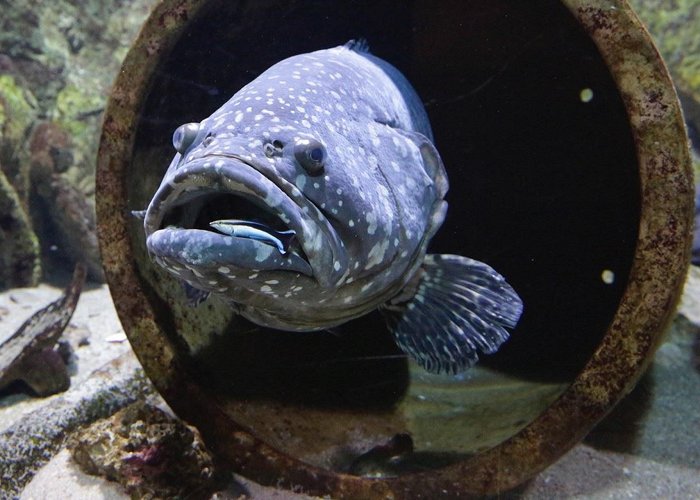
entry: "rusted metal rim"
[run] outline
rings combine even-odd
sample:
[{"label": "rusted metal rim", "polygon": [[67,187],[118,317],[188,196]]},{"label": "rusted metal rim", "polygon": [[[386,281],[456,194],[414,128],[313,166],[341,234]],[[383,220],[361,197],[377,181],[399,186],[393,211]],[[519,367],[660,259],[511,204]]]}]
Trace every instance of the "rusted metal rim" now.
[{"label": "rusted metal rim", "polygon": [[646,31],[625,1],[562,0],[596,43],[624,99],[637,149],[642,199],[639,235],[629,282],[617,312],[596,352],[563,395],[518,434],[484,453],[442,469],[390,479],[366,479],[315,468],[283,454],[255,438],[218,408],[215,400],[185,376],[176,350],[157,322],[156,314],[146,298],[151,291],[142,283],[134,259],[124,259],[133,253],[127,232],[128,210],[124,175],[130,162],[139,116],[161,56],[169,51],[192,19],[204,8],[205,0],[165,0],[156,6],[125,60],[106,110],[98,161],[97,182],[98,233],[108,282],[119,298],[115,303],[123,326],[149,377],[179,415],[202,428],[206,442],[237,470],[261,482],[336,497],[363,498],[404,498],[483,495],[511,489],[541,471],[578,442],[632,387],[648,363],[673,312],[688,265],[692,227],[693,191],[689,154],[681,112],[668,74]]}]

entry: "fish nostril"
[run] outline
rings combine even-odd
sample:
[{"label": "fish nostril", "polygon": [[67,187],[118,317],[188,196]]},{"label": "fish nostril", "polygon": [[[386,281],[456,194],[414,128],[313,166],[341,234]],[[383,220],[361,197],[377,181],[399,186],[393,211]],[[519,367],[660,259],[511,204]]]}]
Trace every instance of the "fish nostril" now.
[{"label": "fish nostril", "polygon": [[275,141],[265,143],[263,147],[264,155],[270,158],[281,155],[285,144],[278,140],[273,140]]},{"label": "fish nostril", "polygon": [[263,146],[263,150],[266,157],[270,158],[274,156],[276,151],[276,149],[272,143],[267,143]]}]

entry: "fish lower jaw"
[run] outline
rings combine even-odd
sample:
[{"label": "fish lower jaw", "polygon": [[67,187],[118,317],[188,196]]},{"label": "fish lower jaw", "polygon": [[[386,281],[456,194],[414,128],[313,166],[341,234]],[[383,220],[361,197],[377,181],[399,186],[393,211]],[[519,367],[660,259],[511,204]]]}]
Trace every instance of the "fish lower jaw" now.
[{"label": "fish lower jaw", "polygon": [[264,242],[249,238],[226,235],[198,229],[189,229],[170,226],[155,232],[147,237],[147,248],[157,263],[169,270],[174,270],[176,275],[185,271],[198,278],[211,278],[207,281],[213,281],[212,275],[219,275],[223,278],[246,273],[250,274],[256,271],[289,271],[313,277],[313,270],[305,257],[292,248],[284,255],[276,248]]}]

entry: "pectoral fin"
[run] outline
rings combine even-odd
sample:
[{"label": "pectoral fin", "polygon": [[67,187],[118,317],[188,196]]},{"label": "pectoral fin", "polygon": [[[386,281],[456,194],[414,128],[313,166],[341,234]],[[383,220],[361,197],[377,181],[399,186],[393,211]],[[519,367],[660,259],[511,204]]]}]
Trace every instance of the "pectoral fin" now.
[{"label": "pectoral fin", "polygon": [[480,352],[488,354],[494,353],[509,336],[506,328],[514,328],[522,314],[523,303],[517,294],[501,275],[484,263],[457,255],[427,255],[422,266],[420,279],[415,286],[415,293],[409,297],[404,294],[382,308],[399,347],[429,372],[456,373],[466,370],[478,361]]},{"label": "pectoral fin", "polygon": [[193,307],[197,306],[206,300],[209,296],[210,292],[206,291],[196,288],[185,281],[181,281],[181,284],[186,297],[188,306]]}]

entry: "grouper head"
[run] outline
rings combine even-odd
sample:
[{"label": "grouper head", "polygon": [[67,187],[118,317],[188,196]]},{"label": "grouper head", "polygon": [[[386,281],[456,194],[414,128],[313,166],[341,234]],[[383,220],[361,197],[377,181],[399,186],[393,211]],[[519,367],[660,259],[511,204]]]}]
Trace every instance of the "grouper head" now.
[{"label": "grouper head", "polygon": [[442,165],[428,138],[430,129],[415,131],[409,107],[396,105],[403,98],[397,88],[361,88],[364,66],[377,65],[360,54],[339,48],[337,58],[349,57],[359,68],[350,75],[347,60],[335,69],[329,60],[319,65],[315,53],[293,57],[275,65],[232,97],[225,105],[201,122],[182,125],[172,137],[176,153],[146,212],[145,223],[148,250],[155,262],[179,279],[196,288],[220,296],[235,304],[243,315],[260,324],[288,330],[313,330],[333,326],[371,311],[400,292],[416,272],[424,257],[427,243],[444,219],[447,182]]}]

